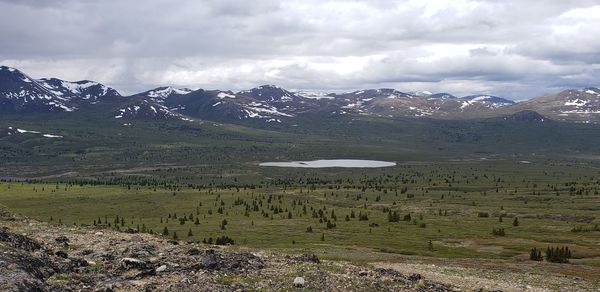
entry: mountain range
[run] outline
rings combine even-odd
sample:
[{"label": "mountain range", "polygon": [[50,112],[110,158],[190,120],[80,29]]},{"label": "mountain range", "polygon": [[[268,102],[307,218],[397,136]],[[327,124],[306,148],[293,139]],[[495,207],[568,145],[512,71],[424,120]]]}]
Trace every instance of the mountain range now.
[{"label": "mountain range", "polygon": [[472,118],[513,116],[522,112],[534,112],[546,119],[582,123],[600,123],[600,88],[571,89],[538,97],[518,103],[498,96],[484,95],[455,96],[449,93],[413,92],[404,92],[393,89],[368,89],[345,93],[321,93],[289,90],[273,85],[265,85],[237,92],[232,91],[161,87],[125,97],[116,90],[97,82],[86,80],[72,82],[53,78],[34,79],[15,68],[0,66],[0,113],[21,113],[25,114],[88,111],[101,112],[109,119],[151,119],[208,120],[228,122],[294,123],[297,118],[318,116],[325,117],[354,115],[391,118],[467,119]]}]

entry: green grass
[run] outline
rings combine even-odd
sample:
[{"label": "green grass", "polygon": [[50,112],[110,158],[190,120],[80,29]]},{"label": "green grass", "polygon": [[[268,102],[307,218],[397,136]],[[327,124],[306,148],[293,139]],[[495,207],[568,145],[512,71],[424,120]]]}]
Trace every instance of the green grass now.
[{"label": "green grass", "polygon": [[[112,224],[116,215],[125,219],[123,228],[140,226],[160,234],[165,226],[184,240],[197,240],[224,235],[232,237],[238,246],[290,250],[308,250],[326,258],[347,259],[361,261],[380,257],[386,254],[402,254],[447,257],[509,258],[523,256],[533,247],[544,248],[549,245],[568,245],[585,264],[600,265],[600,232],[570,232],[576,226],[590,227],[598,223],[600,169],[599,126],[549,122],[541,124],[506,121],[500,119],[445,121],[422,119],[391,119],[357,116],[309,119],[298,118],[297,125],[228,124],[205,121],[188,122],[174,121],[119,121],[100,113],[78,112],[73,114],[1,116],[0,130],[9,126],[61,135],[63,139],[50,139],[31,134],[8,135],[0,134],[0,203],[15,212],[55,223],[89,225],[99,218]],[[397,167],[378,169],[286,169],[257,167],[259,162],[334,158],[380,159],[398,162]],[[337,216],[336,228],[326,230],[325,223],[311,216],[313,210],[323,210],[329,220],[332,208]],[[417,222],[388,222],[384,207],[396,211],[402,216],[410,213]],[[183,226],[175,219],[165,220],[175,214],[199,217],[200,225],[188,220]],[[368,213],[369,221],[344,220],[352,211]],[[262,201],[262,206],[245,216],[247,203],[251,208],[253,201]],[[506,237],[492,236],[492,228],[506,228]],[[520,227],[511,226],[514,216],[519,217]],[[281,207],[285,212],[275,214],[272,206]],[[225,231],[219,227],[224,218],[228,221]],[[477,217],[479,212],[489,212],[489,218]],[[222,201],[224,214],[216,213]],[[499,222],[499,214],[505,214],[503,222]],[[194,236],[186,237],[190,227]],[[305,232],[310,225],[314,232]]]},{"label": "green grass", "polygon": [[[260,183],[251,176],[252,187],[165,187],[130,185],[80,185],[76,184],[0,183],[0,203],[13,211],[55,223],[89,225],[99,218],[104,224],[105,216],[112,225],[116,215],[124,218],[125,224],[120,228],[145,228],[160,233],[166,225],[171,235],[175,232],[182,240],[197,240],[224,235],[234,238],[237,245],[262,248],[326,251],[336,249],[444,257],[508,258],[526,254],[533,247],[544,248],[549,245],[569,245],[578,257],[586,258],[588,263],[598,264],[600,232],[570,232],[574,226],[590,226],[600,222],[596,217],[600,197],[597,193],[599,171],[591,168],[562,165],[529,165],[496,162],[483,164],[414,165],[378,170],[298,170],[254,168],[255,176],[271,178]],[[333,209],[337,217],[336,228],[328,229],[316,218],[311,218],[312,210],[323,210],[329,220]],[[389,222],[383,208],[395,210],[402,216],[410,213],[417,222]],[[344,220],[352,211],[368,214],[369,221]],[[177,219],[166,220],[176,214],[180,218],[185,215],[199,218],[199,226],[191,219],[181,226]],[[244,217],[247,202],[251,208],[253,200],[262,201],[263,206]],[[506,237],[492,236],[491,229],[505,227]],[[243,171],[231,172],[229,179],[238,178],[241,185],[245,176]],[[285,211],[277,214],[271,210],[271,206],[281,207]],[[518,217],[521,225],[512,227],[513,217]],[[225,231],[219,227],[224,218],[228,221]],[[479,212],[489,212],[489,218],[478,217]],[[318,176],[320,183],[306,183]],[[335,251],[326,257],[339,257]],[[313,229],[312,234],[305,231],[310,225]],[[187,238],[190,227],[194,236]],[[222,205],[224,214],[216,213]],[[307,206],[307,215],[303,214],[303,206]],[[497,217],[505,213],[502,223]],[[430,239],[434,250],[428,249]],[[292,219],[288,219],[288,212],[292,212]],[[288,183],[293,178],[297,183]],[[379,227],[370,227],[374,222]]]}]

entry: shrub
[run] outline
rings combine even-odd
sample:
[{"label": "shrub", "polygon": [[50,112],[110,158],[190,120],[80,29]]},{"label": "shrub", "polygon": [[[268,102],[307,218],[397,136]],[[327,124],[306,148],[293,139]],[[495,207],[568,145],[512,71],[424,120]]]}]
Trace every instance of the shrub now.
[{"label": "shrub", "polygon": [[234,240],[231,238],[227,236],[220,236],[222,237],[217,237],[215,240],[215,244],[218,245],[234,245]]},{"label": "shrub", "polygon": [[396,212],[398,211],[393,211],[392,213],[391,209],[388,214],[388,221],[391,222],[399,222],[400,220],[400,215]]},{"label": "shrub", "polygon": [[568,247],[564,246],[562,247],[548,247],[545,252],[546,257],[546,261],[556,263],[568,263],[568,259],[572,256],[571,252]]},{"label": "shrub", "polygon": [[332,221],[328,220],[326,226],[327,229],[332,229],[336,227],[336,224],[331,222]]},{"label": "shrub", "polygon": [[505,236],[505,232],[504,228],[493,228],[492,233],[493,235],[498,236]]},{"label": "shrub", "polygon": [[530,252],[530,260],[537,261],[542,261],[543,259],[541,252],[541,250],[536,249],[538,248],[532,248]]},{"label": "shrub", "polygon": [[515,217],[513,221],[512,225],[516,227],[519,226],[519,221],[517,217]]}]

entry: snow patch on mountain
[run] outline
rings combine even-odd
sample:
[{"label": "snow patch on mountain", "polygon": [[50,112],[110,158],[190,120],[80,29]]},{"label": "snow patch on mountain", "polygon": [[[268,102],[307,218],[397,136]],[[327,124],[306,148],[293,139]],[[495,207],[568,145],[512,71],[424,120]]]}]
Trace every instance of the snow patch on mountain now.
[{"label": "snow patch on mountain", "polygon": [[318,100],[323,99],[333,99],[334,97],[324,92],[302,91],[297,91],[293,93],[295,94],[306,99],[314,99]]},{"label": "snow patch on mountain", "polygon": [[87,80],[78,81],[74,82],[62,80],[54,78],[42,78],[44,79],[35,80],[45,88],[50,91],[58,98],[65,101],[72,101],[76,99],[87,100],[91,101],[91,103],[97,102],[101,98],[109,96],[120,96],[120,94],[115,90],[100,83]]},{"label": "snow patch on mountain", "polygon": [[227,98],[236,98],[236,96],[235,95],[224,92],[219,92],[216,96],[222,99]]},{"label": "snow patch on mountain", "polygon": [[114,117],[116,119],[121,119],[125,118],[134,119],[138,118],[145,119],[143,118],[160,119],[167,119],[174,118],[187,121],[194,121],[178,113],[171,110],[167,107],[163,105],[159,104],[154,104],[146,100],[144,100],[138,104],[125,107],[118,110]]},{"label": "snow patch on mountain", "polygon": [[152,98],[156,98],[163,99],[168,97],[172,95],[173,94],[184,95],[188,94],[192,92],[192,90],[187,88],[162,87],[147,92],[147,96]]},{"label": "snow patch on mountain", "polygon": [[48,133],[45,134],[39,131],[29,130],[19,128],[15,128],[11,126],[9,126],[7,132],[8,136],[12,136],[16,134],[28,134],[41,135],[42,137],[49,138],[63,138],[63,136],[61,135],[50,134]]},{"label": "snow patch on mountain", "polygon": [[284,113],[279,111],[276,107],[256,102],[253,102],[243,107],[245,112],[250,118],[272,118],[273,116],[290,117],[294,116],[286,113]]},{"label": "snow patch on mountain", "polygon": [[579,107],[584,106],[589,102],[588,100],[576,99],[574,100],[570,100],[564,103],[565,106],[574,106]]},{"label": "snow patch on mountain", "polygon": [[425,91],[420,91],[410,92],[409,94],[420,97],[425,97],[433,95],[433,93],[429,91],[423,90]]},{"label": "snow patch on mountain", "polygon": [[64,137],[60,135],[48,134],[43,134],[43,137],[50,138],[62,138]]}]

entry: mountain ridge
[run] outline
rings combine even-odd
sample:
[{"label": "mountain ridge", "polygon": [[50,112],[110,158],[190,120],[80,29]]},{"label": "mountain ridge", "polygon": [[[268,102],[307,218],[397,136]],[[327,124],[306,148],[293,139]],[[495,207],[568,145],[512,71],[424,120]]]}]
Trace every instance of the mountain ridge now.
[{"label": "mountain ridge", "polygon": [[225,121],[260,120],[266,122],[281,122],[309,114],[327,117],[345,115],[369,116],[387,118],[407,117],[414,118],[463,119],[511,115],[525,110],[538,112],[547,118],[570,122],[589,123],[600,123],[600,89],[593,87],[566,90],[520,102],[516,102],[499,96],[484,94],[457,96],[445,92],[433,93],[428,91],[406,92],[391,88],[365,89],[342,93],[320,93],[288,90],[276,85],[263,85],[242,91],[193,89],[163,86],[127,96],[121,95],[117,90],[100,83],[88,80],[68,81],[55,78],[34,79],[17,69],[5,66],[0,66],[0,112],[71,112],[86,108],[93,109],[97,103],[107,104],[112,117],[119,119],[179,119],[183,120],[202,119]]}]

